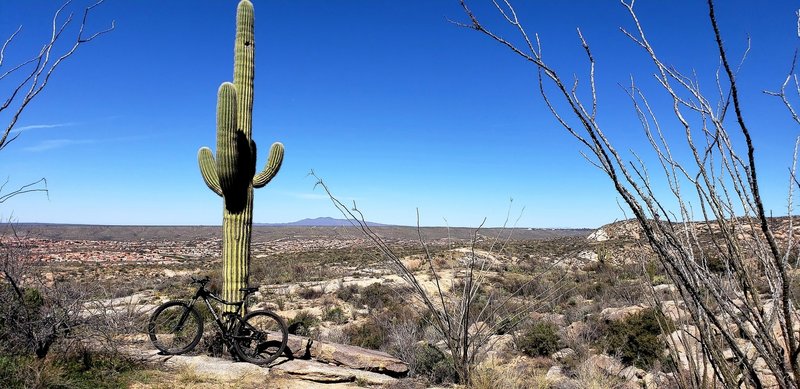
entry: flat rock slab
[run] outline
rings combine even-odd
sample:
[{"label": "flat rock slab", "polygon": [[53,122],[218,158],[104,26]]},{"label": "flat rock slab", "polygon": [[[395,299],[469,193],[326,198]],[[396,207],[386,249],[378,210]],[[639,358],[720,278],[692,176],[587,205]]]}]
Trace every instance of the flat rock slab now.
[{"label": "flat rock slab", "polygon": [[156,355],[151,356],[150,360],[161,360],[165,365],[174,367],[187,366],[193,368],[198,374],[208,376],[223,381],[235,381],[240,380],[244,377],[251,379],[267,379],[269,375],[269,369],[261,367],[257,365],[201,355],[191,356],[178,355],[170,356]]},{"label": "flat rock slab", "polygon": [[270,389],[363,389],[364,387],[352,382],[346,383],[320,383],[291,377],[281,378],[276,377],[276,378],[269,381],[266,387]]},{"label": "flat rock slab", "polygon": [[358,381],[370,385],[382,385],[396,381],[396,379],[383,374],[331,365],[305,360],[299,360],[295,359],[284,362],[274,366],[270,369],[272,374],[289,376],[319,383],[345,383]]},{"label": "flat rock slab", "polygon": [[386,374],[396,377],[403,376],[408,373],[408,365],[401,360],[389,354],[378,351],[366,349],[354,346],[331,343],[326,342],[314,341],[310,347],[311,358],[320,362],[343,366],[354,369],[364,370]]}]

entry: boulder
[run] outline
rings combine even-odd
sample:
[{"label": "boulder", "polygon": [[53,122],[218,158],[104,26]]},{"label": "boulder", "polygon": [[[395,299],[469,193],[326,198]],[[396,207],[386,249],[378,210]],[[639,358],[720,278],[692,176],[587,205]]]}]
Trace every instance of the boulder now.
[{"label": "boulder", "polygon": [[555,382],[556,381],[560,381],[564,379],[569,378],[564,374],[563,369],[561,366],[556,365],[551,367],[550,367],[545,376],[548,380]]},{"label": "boulder", "polygon": [[668,300],[661,302],[661,309],[664,315],[668,318],[677,323],[682,321],[683,319],[690,318],[690,314],[684,309],[685,305],[682,301],[676,301]]},{"label": "boulder", "polygon": [[182,355],[175,355],[163,356],[159,354],[154,354],[148,358],[151,361],[159,361],[165,365],[171,367],[186,367],[195,371],[201,376],[210,377],[220,382],[240,381],[245,377],[255,380],[262,380],[267,379],[269,373],[269,369],[253,364],[235,362],[231,360],[212,357],[201,355],[196,356]]},{"label": "boulder", "polygon": [[577,258],[583,261],[588,262],[598,262],[599,260],[598,254],[596,252],[586,250],[588,251],[582,251],[577,254]]},{"label": "boulder", "polygon": [[287,357],[291,359],[307,359],[311,357],[310,349],[313,342],[311,339],[305,337],[289,334],[288,339],[287,346],[285,352],[284,352]]},{"label": "boulder", "polygon": [[671,298],[672,294],[677,293],[677,287],[673,284],[661,284],[653,286],[653,290],[662,297],[664,297]]},{"label": "boulder", "polygon": [[643,305],[636,305],[632,306],[617,308],[611,308],[611,307],[603,309],[600,313],[600,316],[603,320],[616,322],[621,321],[646,309],[647,307]]},{"label": "boulder", "polygon": [[610,376],[617,376],[622,372],[625,367],[621,362],[614,358],[604,354],[592,355],[583,363],[583,368],[600,372]]},{"label": "boulder", "polygon": [[313,341],[310,347],[310,357],[320,362],[328,363],[345,367],[381,373],[396,377],[403,376],[408,373],[408,365],[401,360],[389,354],[383,352],[347,345],[337,344],[319,341]]},{"label": "boulder", "polygon": [[334,383],[353,382],[357,380],[361,383],[372,385],[381,385],[390,384],[398,379],[377,373],[331,365],[305,360],[300,360],[294,359],[276,365],[271,368],[271,374],[289,376],[315,382],[326,383]]},{"label": "boulder", "polygon": [[588,240],[599,242],[605,241],[609,240],[609,236],[606,230],[602,228],[600,228],[592,233],[587,237],[587,241]]},{"label": "boulder", "polygon": [[514,336],[510,334],[505,334],[503,335],[493,335],[488,338],[484,346],[479,351],[477,358],[480,361],[481,365],[488,364],[499,364],[507,360],[513,356],[515,348]]},{"label": "boulder", "polygon": [[564,348],[552,354],[552,358],[557,361],[563,363],[571,359],[575,358],[577,354],[576,351],[571,348]]},{"label": "boulder", "polygon": [[575,321],[570,324],[562,329],[562,337],[568,341],[577,341],[582,340],[587,329],[586,323],[582,321]]},{"label": "boulder", "polygon": [[643,385],[645,389],[655,389],[667,387],[677,387],[677,383],[674,380],[674,376],[670,373],[656,372],[654,373],[648,373],[644,376],[643,381]]},{"label": "boulder", "polygon": [[634,366],[627,366],[618,373],[620,377],[630,381],[638,381],[636,382],[642,381],[643,383],[644,378],[648,373],[642,369],[638,368]]}]

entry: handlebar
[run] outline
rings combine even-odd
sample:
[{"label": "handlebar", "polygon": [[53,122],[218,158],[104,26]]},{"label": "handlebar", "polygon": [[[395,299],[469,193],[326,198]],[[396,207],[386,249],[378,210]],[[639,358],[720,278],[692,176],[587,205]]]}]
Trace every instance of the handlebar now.
[{"label": "handlebar", "polygon": [[200,286],[205,286],[210,280],[211,279],[207,276],[201,279],[196,279],[196,278],[192,276],[191,279],[192,279],[191,284],[195,284],[198,283],[202,285]]}]

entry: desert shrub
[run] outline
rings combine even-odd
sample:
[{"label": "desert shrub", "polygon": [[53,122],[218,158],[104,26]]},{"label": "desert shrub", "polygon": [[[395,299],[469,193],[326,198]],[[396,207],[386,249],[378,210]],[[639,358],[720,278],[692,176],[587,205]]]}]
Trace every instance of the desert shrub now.
[{"label": "desert shrub", "polygon": [[532,277],[520,274],[508,273],[503,273],[494,280],[508,293],[520,296],[535,296],[541,292],[540,283],[533,279]]},{"label": "desert shrub", "polygon": [[357,300],[357,305],[366,306],[372,309],[380,309],[397,304],[398,297],[396,292],[392,288],[381,283],[374,283],[360,290],[359,297]]},{"label": "desert shrub", "polygon": [[423,376],[433,383],[438,384],[452,382],[456,382],[457,378],[457,374],[451,357],[435,347],[429,344],[418,345],[415,352],[416,367],[415,371],[419,376]]},{"label": "desert shrub", "polygon": [[662,328],[670,333],[674,328],[674,324],[656,309],[650,308],[633,315],[624,320],[608,323],[601,340],[604,347],[618,356],[623,363],[636,366],[643,369],[649,369],[663,354],[666,345],[662,337]]},{"label": "desert shrub", "polygon": [[721,256],[717,254],[712,252],[713,253],[706,253],[707,257],[706,260],[706,264],[709,271],[716,273],[723,273],[728,270],[729,267],[727,263],[723,260]]},{"label": "desert shrub", "polygon": [[536,322],[524,331],[522,335],[517,340],[517,347],[525,354],[533,357],[540,356],[548,356],[559,349],[561,342],[558,335],[558,329],[552,323],[542,322]]},{"label": "desert shrub", "polygon": [[372,257],[363,250],[355,250],[351,248],[344,249],[319,249],[310,251],[274,253],[251,262],[251,279],[266,284],[278,284],[336,279],[347,275],[343,267],[334,265],[363,264]]},{"label": "desert shrub", "polygon": [[654,286],[659,285],[666,284],[670,283],[670,280],[664,275],[655,275],[651,280],[651,284]]},{"label": "desert shrub", "polygon": [[387,330],[385,326],[380,323],[376,319],[371,317],[364,322],[359,324],[352,325],[344,329],[344,334],[350,339],[350,343],[355,346],[378,350],[385,343],[387,336]]},{"label": "desert shrub", "polygon": [[25,381],[22,372],[23,367],[35,362],[32,357],[18,356],[0,355],[0,387],[9,388],[21,388],[25,386],[24,383]]},{"label": "desert shrub", "polygon": [[342,324],[347,323],[348,319],[344,312],[342,308],[338,306],[333,306],[335,307],[330,307],[325,310],[323,314],[322,320],[334,322],[336,324]]},{"label": "desert shrub", "polygon": [[336,297],[343,301],[350,302],[355,301],[356,296],[359,292],[359,287],[353,283],[349,285],[343,286],[338,289],[336,293]]},{"label": "desert shrub", "polygon": [[401,318],[396,318],[385,326],[387,329],[387,338],[381,350],[399,358],[408,364],[409,370],[409,376],[416,376],[416,369],[417,363],[416,359],[419,342],[422,341],[425,335],[425,325],[422,319],[417,315],[412,316],[405,316]]},{"label": "desert shrub", "polygon": [[84,349],[76,353],[71,354],[58,361],[58,365],[63,369],[64,375],[70,387],[81,388],[116,388],[125,386],[127,375],[138,369],[139,365],[130,358],[126,358],[119,354],[103,354]]},{"label": "desert shrub", "polygon": [[138,362],[118,354],[109,354],[90,351],[85,348],[78,351],[62,353],[54,353],[55,357],[44,359],[38,359],[28,355],[0,355],[0,387],[7,388],[28,388],[32,387],[51,388],[88,388],[97,389],[127,387],[132,377],[141,367]]},{"label": "desert shrub", "polygon": [[507,316],[501,319],[498,323],[495,330],[495,334],[502,335],[513,332],[519,325],[521,319],[516,318],[512,319]]},{"label": "desert shrub", "polygon": [[319,319],[312,313],[308,311],[304,310],[297,314],[294,318],[290,320],[288,324],[289,332],[296,335],[307,336],[312,336],[312,329],[319,324]]},{"label": "desert shrub", "polygon": [[26,308],[34,310],[41,308],[44,304],[44,298],[39,290],[35,288],[23,288],[23,303]]}]

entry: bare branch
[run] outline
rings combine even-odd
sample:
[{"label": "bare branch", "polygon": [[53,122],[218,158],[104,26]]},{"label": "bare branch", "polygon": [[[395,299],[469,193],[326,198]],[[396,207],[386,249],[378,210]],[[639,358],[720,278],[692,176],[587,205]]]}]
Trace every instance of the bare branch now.
[{"label": "bare branch", "polygon": [[[0,151],[16,139],[21,133],[12,134],[12,130],[27,107],[46,86],[58,67],[68,58],[74,54],[82,44],[87,43],[113,30],[115,26],[113,20],[110,27],[85,37],[84,32],[88,19],[90,11],[105,0],[101,0],[86,8],[73,44],[59,55],[54,55],[53,51],[57,43],[61,42],[63,34],[72,21],[72,14],[69,14],[62,22],[61,14],[72,1],[66,1],[55,13],[52,20],[51,35],[50,39],[35,56],[11,68],[0,75],[0,82],[11,74],[28,69],[21,81],[10,88],[10,92],[0,107],[0,112],[11,108],[10,120],[0,132]],[[21,30],[21,26],[7,39],[0,50],[0,64],[2,64],[6,49]]]}]

